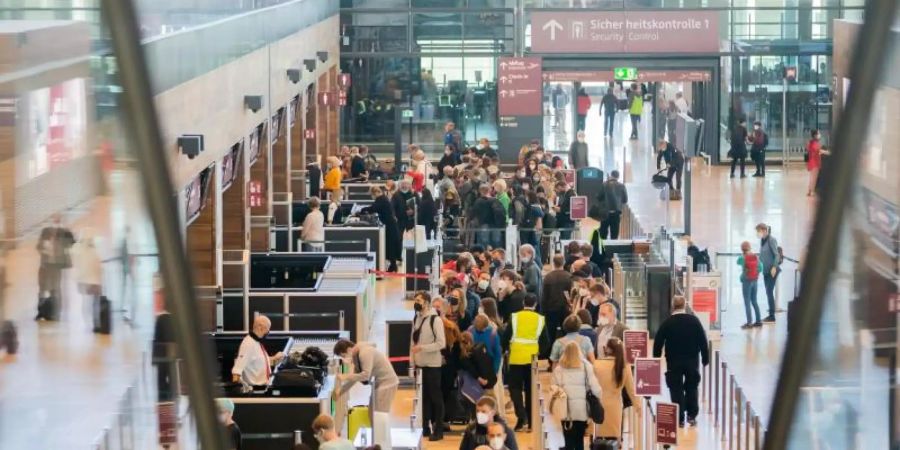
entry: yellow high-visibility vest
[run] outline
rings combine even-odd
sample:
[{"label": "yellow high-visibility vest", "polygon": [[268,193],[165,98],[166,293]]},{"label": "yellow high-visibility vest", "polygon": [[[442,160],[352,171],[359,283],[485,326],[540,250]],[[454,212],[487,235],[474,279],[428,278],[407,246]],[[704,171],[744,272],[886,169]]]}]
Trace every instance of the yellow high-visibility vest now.
[{"label": "yellow high-visibility vest", "polygon": [[522,310],[511,315],[512,333],[510,344],[509,364],[516,365],[522,365],[531,364],[532,357],[538,354],[539,350],[539,338],[544,327],[545,323],[545,318],[541,315],[531,310]]}]

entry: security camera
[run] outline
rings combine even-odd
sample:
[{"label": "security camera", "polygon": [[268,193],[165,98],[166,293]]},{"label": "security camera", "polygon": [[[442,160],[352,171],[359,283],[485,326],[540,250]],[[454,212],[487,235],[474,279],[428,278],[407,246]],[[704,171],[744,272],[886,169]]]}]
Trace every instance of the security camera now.
[{"label": "security camera", "polygon": [[262,106],[262,96],[258,95],[248,95],[244,97],[244,104],[245,108],[250,110],[254,113],[258,112]]},{"label": "security camera", "polygon": [[193,159],[201,153],[204,149],[204,139],[203,135],[185,135],[178,137],[177,142],[180,153],[186,155],[189,159]]},{"label": "security camera", "polygon": [[300,81],[301,77],[301,73],[299,69],[287,69],[287,76],[290,81],[294,84],[296,84]]},{"label": "security camera", "polygon": [[324,63],[325,62],[328,60],[328,52],[326,51],[318,51],[317,54],[318,59],[322,62]]},{"label": "security camera", "polygon": [[303,62],[308,72],[314,72],[316,67],[316,63],[315,59],[304,59]]}]

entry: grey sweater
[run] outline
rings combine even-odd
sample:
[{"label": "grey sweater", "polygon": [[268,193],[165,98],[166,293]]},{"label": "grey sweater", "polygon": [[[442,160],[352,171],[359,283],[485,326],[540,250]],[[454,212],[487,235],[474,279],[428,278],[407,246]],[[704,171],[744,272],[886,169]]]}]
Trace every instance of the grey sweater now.
[{"label": "grey sweater", "polygon": [[778,241],[772,236],[770,235],[761,240],[759,255],[760,260],[766,273],[768,273],[772,267],[779,267]]},{"label": "grey sweater", "polygon": [[374,377],[374,385],[379,388],[394,386],[399,385],[399,380],[388,358],[371,344],[367,343],[360,343],[358,355],[354,360],[354,372],[343,377],[345,383],[342,387],[342,393],[346,392],[357,382],[364,382]]},{"label": "grey sweater", "polygon": [[[413,322],[413,336],[411,336],[411,346],[419,345],[422,349],[417,353],[410,353],[412,358],[413,365],[417,367],[441,367],[443,361],[441,351],[446,345],[443,320],[432,310],[423,315],[417,315]],[[414,338],[417,329],[419,332],[419,338],[417,342]]]}]

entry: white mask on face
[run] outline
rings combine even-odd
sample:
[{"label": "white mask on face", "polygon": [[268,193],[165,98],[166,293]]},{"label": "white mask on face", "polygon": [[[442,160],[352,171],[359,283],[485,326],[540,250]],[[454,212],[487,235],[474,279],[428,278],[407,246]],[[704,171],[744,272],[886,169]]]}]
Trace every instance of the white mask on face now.
[{"label": "white mask on face", "polygon": [[481,307],[479,307],[478,310],[478,315],[484,315],[485,313],[484,309]]},{"label": "white mask on face", "polygon": [[763,233],[757,233],[757,235],[759,239],[763,239],[765,236],[765,234]]},{"label": "white mask on face", "polygon": [[754,129],[757,130],[759,130],[761,127],[758,125],[754,125]]},{"label": "white mask on face", "polygon": [[590,302],[593,306],[598,306],[600,302],[599,299],[593,298],[592,299],[591,297]]},{"label": "white mask on face", "polygon": [[578,137],[577,139],[579,143],[583,143],[585,142],[585,138],[583,137]]},{"label": "white mask on face", "polygon": [[490,418],[488,414],[481,412],[477,412],[476,415],[477,422],[479,425],[483,425],[487,424],[490,420]]},{"label": "white mask on face", "polygon": [[480,280],[478,283],[478,285],[479,289],[484,290],[486,290],[489,286],[490,282],[487,280]]},{"label": "white mask on face", "polygon": [[527,263],[531,261],[531,257],[529,256],[520,255],[520,259],[521,259],[523,263]]},{"label": "white mask on face", "polygon": [[599,316],[598,319],[598,324],[602,326],[605,326],[610,324],[610,319],[604,316]]},{"label": "white mask on face", "polygon": [[504,448],[504,443],[505,445],[504,439],[500,437],[495,437],[490,439],[490,447],[495,450],[500,450]]}]

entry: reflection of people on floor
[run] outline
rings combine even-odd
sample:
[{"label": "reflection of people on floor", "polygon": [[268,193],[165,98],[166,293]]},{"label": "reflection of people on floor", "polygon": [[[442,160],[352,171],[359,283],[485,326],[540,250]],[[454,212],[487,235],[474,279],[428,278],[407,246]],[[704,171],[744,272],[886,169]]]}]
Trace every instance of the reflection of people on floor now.
[{"label": "reflection of people on floor", "polygon": [[[660,169],[662,160],[666,161],[668,182],[670,189],[681,190],[682,177],[685,160],[683,152],[676,147],[672,142],[667,142],[663,139],[660,139],[658,145],[657,169]],[[672,182],[675,177],[675,186]]]},{"label": "reflection of people on floor", "polygon": [[78,289],[85,299],[84,310],[88,313],[89,323],[93,320],[95,307],[99,307],[100,296],[102,295],[102,277],[103,271],[101,258],[96,248],[96,241],[90,230],[85,230],[79,242],[72,247],[72,256]]},{"label": "reflection of people on floor", "polygon": [[129,321],[137,317],[136,309],[137,307],[137,298],[135,290],[136,286],[135,282],[134,273],[136,259],[129,249],[129,241],[131,238],[131,230],[130,226],[126,226],[124,230],[124,235],[119,250],[118,258],[120,263],[121,271],[121,297],[124,320]]},{"label": "reflection of people on floor", "polygon": [[156,273],[153,280],[153,290],[154,310],[156,314],[154,329],[152,353],[152,362],[157,368],[158,402],[172,401],[175,397],[175,373],[174,369],[175,359],[175,338],[171,314],[167,311],[162,286],[162,281],[160,275]]},{"label": "reflection of people on floor", "polygon": [[[62,296],[61,281],[63,270],[68,269],[72,266],[70,250],[74,243],[74,237],[71,231],[63,226],[60,214],[53,214],[52,225],[42,229],[36,248],[41,255],[41,259],[38,277],[39,281],[39,298],[38,313],[35,319],[56,320],[59,316],[59,309],[62,304]],[[45,307],[41,308],[42,303]]]}]

